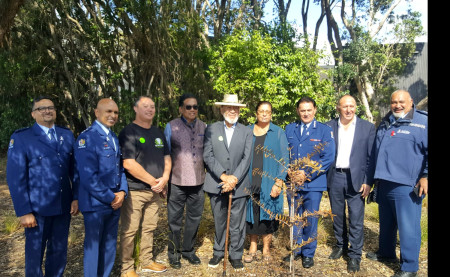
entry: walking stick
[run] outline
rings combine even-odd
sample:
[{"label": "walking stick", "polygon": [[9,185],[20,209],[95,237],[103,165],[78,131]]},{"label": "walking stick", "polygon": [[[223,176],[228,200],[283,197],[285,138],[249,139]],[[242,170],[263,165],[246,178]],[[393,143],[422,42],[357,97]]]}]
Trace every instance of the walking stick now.
[{"label": "walking stick", "polygon": [[223,267],[223,271],[222,276],[226,276],[226,264],[228,253],[228,247],[230,220],[231,211],[232,197],[232,191],[230,191],[229,194],[228,208],[227,215],[226,235],[225,245],[225,249]]},{"label": "walking stick", "polygon": [[295,205],[294,204],[295,199],[294,194],[294,188],[292,188],[291,199],[290,204],[290,216],[289,214],[291,226],[290,227],[290,251],[291,249],[290,258],[290,271],[293,277],[294,275],[295,277],[295,271],[293,263],[294,261],[293,241],[294,239],[293,225],[294,213],[295,215],[294,209]]}]

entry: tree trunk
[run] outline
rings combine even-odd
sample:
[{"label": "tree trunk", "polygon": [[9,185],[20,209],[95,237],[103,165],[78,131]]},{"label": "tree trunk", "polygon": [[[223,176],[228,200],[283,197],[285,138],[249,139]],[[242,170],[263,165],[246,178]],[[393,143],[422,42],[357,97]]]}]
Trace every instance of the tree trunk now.
[{"label": "tree trunk", "polygon": [[[374,122],[373,115],[372,115],[369,103],[370,99],[368,97],[369,94],[373,95],[373,89],[370,83],[367,79],[365,80],[358,75],[354,79],[355,82],[357,87],[358,93],[358,95],[364,107],[365,113],[367,120],[373,123]],[[367,87],[368,89],[372,91],[368,93]]]},{"label": "tree trunk", "polygon": [[0,0],[0,48],[3,48],[3,43],[7,33],[8,33],[10,28],[13,24],[14,20],[14,18],[19,11],[20,7],[24,4],[25,0]]}]

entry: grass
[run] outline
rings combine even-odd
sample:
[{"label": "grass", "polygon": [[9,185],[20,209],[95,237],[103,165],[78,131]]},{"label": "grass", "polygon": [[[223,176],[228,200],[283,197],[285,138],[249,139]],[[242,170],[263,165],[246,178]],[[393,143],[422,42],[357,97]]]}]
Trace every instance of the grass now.
[{"label": "grass", "polygon": [[13,212],[5,212],[7,213],[2,216],[3,218],[3,224],[2,233],[9,235],[20,229],[20,225],[19,220],[15,215]]}]

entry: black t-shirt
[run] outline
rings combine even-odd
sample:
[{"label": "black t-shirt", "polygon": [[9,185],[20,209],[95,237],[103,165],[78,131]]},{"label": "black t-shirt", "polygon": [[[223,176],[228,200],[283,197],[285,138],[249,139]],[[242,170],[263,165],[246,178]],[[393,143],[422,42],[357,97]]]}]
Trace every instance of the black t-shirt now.
[{"label": "black t-shirt", "polygon": [[[134,123],[132,123],[123,128],[119,135],[119,141],[123,159],[134,159],[150,174],[155,178],[159,178],[162,177],[164,170],[164,156],[170,154],[164,134],[159,128],[153,126],[149,129],[144,128]],[[150,185],[134,177],[125,170],[130,191],[131,190],[150,189]]]}]

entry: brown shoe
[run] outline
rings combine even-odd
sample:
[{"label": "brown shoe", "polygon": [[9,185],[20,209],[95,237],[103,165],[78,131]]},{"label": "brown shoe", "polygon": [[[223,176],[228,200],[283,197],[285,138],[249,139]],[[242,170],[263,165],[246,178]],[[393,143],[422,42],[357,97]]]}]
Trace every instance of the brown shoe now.
[{"label": "brown shoe", "polygon": [[167,270],[167,267],[161,264],[157,263],[153,261],[150,264],[144,267],[142,267],[142,272],[154,272],[158,273],[163,272]]},{"label": "brown shoe", "polygon": [[125,273],[123,273],[122,272],[121,277],[139,277],[135,271],[133,270],[129,271]]}]

